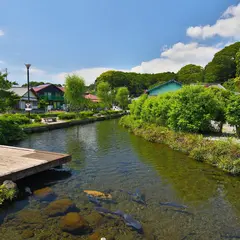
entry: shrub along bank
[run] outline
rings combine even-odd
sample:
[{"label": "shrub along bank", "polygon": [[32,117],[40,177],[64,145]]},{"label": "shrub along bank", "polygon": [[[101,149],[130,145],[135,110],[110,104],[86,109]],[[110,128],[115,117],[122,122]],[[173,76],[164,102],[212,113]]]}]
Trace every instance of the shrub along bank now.
[{"label": "shrub along bank", "polygon": [[229,139],[228,141],[215,141],[209,140],[205,138],[200,134],[187,133],[174,131],[166,127],[160,126],[156,124],[151,124],[147,123],[140,119],[135,119],[132,115],[121,117],[120,124],[127,128],[136,135],[140,136],[149,141],[159,143],[165,144],[171,147],[172,149],[184,152],[190,157],[202,162],[206,162],[223,170],[229,173],[236,175],[240,175],[240,145],[235,143]]}]

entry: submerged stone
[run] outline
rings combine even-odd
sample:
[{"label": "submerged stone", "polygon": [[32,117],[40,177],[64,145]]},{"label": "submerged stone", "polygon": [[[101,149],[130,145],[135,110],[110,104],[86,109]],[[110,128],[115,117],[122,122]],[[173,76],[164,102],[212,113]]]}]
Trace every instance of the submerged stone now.
[{"label": "submerged stone", "polygon": [[89,236],[89,240],[97,240],[101,239],[101,236],[99,232],[97,232],[93,233],[93,234]]},{"label": "submerged stone", "polygon": [[30,210],[24,210],[18,213],[20,214],[17,215],[17,219],[25,223],[30,224],[43,224],[44,222],[44,220],[40,212],[41,211],[36,210],[32,210],[28,209]]},{"label": "submerged stone", "polygon": [[67,216],[62,217],[60,225],[62,231],[77,235],[79,235],[87,233],[91,231],[91,229],[89,226],[88,222],[78,213],[74,212],[71,212],[66,215]]},{"label": "submerged stone", "polygon": [[60,199],[62,200],[57,200],[53,202],[50,203],[46,208],[44,212],[46,212],[44,213],[50,217],[62,216],[69,212],[77,212],[79,211],[75,204],[69,199]]},{"label": "submerged stone", "polygon": [[28,239],[33,237],[34,236],[34,232],[30,230],[24,230],[21,235],[21,238],[24,239]]},{"label": "submerged stone", "polygon": [[34,191],[34,193],[33,193],[36,198],[42,201],[50,201],[54,200],[57,196],[53,191],[51,188],[47,187]]}]

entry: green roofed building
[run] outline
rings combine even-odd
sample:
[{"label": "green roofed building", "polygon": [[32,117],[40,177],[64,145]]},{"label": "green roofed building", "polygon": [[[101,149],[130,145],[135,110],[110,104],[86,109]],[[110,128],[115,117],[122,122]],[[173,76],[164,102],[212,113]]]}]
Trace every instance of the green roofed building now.
[{"label": "green roofed building", "polygon": [[157,95],[162,94],[164,93],[176,91],[180,89],[181,87],[182,89],[182,84],[174,80],[171,80],[167,82],[156,86],[153,88],[146,91],[146,93],[150,96],[159,96]]}]

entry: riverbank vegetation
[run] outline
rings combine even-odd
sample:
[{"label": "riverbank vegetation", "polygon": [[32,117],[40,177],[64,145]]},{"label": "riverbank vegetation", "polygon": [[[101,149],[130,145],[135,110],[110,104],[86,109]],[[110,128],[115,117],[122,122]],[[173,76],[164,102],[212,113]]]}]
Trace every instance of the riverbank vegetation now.
[{"label": "riverbank vegetation", "polygon": [[9,189],[3,184],[1,185],[0,186],[0,205],[2,205],[5,201],[9,200],[12,201],[16,196],[16,189]]},{"label": "riverbank vegetation", "polygon": [[176,132],[166,127],[160,126],[156,124],[151,124],[147,123],[140,119],[136,119],[131,115],[121,117],[120,124],[129,129],[133,133],[138,136],[142,137],[148,141],[165,144],[171,147],[172,149],[183,152],[192,158],[198,161],[206,162],[223,170],[234,175],[240,175],[240,161],[239,157],[240,151],[240,145],[235,143],[230,139],[227,141],[215,141],[209,140],[205,138],[200,134],[187,133],[181,132]]},{"label": "riverbank vegetation", "polygon": [[172,148],[186,153],[191,157],[199,161],[205,161],[227,172],[234,174],[240,174],[240,145],[230,139],[227,141],[214,141],[204,138],[202,134],[210,134],[214,132],[221,132],[224,123],[228,122],[236,127],[236,132],[239,137],[240,129],[239,115],[240,109],[240,96],[232,93],[232,92],[214,87],[210,88],[205,88],[201,86],[186,86],[181,89],[173,93],[162,94],[157,97],[149,97],[145,94],[135,101],[130,105],[130,116],[122,117],[120,124],[126,127],[136,134],[143,137],[147,140],[154,142],[163,143],[168,145]]}]

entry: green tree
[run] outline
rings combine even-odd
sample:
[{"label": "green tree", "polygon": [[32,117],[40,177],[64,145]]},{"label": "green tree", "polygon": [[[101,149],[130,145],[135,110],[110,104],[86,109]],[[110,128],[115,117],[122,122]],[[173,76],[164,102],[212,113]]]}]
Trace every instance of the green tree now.
[{"label": "green tree", "polygon": [[0,111],[3,112],[13,109],[17,104],[20,98],[14,92],[8,91],[12,86],[16,84],[15,82],[10,82],[12,81],[7,80],[7,75],[0,72]]},{"label": "green tree", "polygon": [[229,90],[235,92],[240,92],[240,77],[237,77],[233,79],[230,79],[223,84],[224,87]]},{"label": "green tree", "polygon": [[238,137],[240,137],[240,96],[238,95],[234,95],[230,98],[226,111],[226,118],[228,123],[236,127],[236,132]]},{"label": "green tree", "polygon": [[216,119],[217,111],[219,105],[217,100],[202,86],[186,86],[174,93],[173,101],[171,101],[170,109],[168,115],[168,126],[172,129],[177,131],[192,132],[205,132],[209,131],[211,124],[211,120]]},{"label": "green tree", "polygon": [[121,87],[117,90],[116,99],[116,100],[121,108],[124,109],[126,109],[128,105],[128,103],[129,91],[127,87]]},{"label": "green tree", "polygon": [[106,107],[110,107],[112,103],[112,97],[111,90],[110,86],[108,82],[100,82],[97,86],[97,95],[105,105]]},{"label": "green tree", "polygon": [[203,68],[201,66],[193,65],[195,64],[190,64],[183,67],[178,71],[177,76],[177,80],[182,83],[185,84],[201,82],[203,82]]},{"label": "green tree", "polygon": [[216,114],[214,119],[211,119],[217,122],[219,122],[219,131],[222,132],[222,128],[224,123],[226,123],[226,110],[230,99],[233,94],[230,91],[216,87],[213,86],[213,87],[208,88],[207,90],[218,103],[217,107],[216,108]]},{"label": "green tree", "polygon": [[70,106],[70,109],[74,111],[78,111],[83,108],[85,100],[84,96],[85,90],[85,83],[83,78],[74,74],[72,75],[68,75],[65,80],[65,88],[64,97],[66,101]]},{"label": "green tree", "polygon": [[239,50],[236,54],[236,77],[240,77],[240,48]]},{"label": "green tree", "polygon": [[204,81],[209,83],[214,82],[218,82],[222,83],[226,81],[231,78],[235,78],[236,74],[236,53],[239,51],[240,47],[240,42],[236,42],[236,43],[226,47],[214,55],[214,57],[212,61],[206,65],[205,70],[204,77]]},{"label": "green tree", "polygon": [[142,74],[131,72],[112,71],[108,71],[103,73],[96,79],[95,84],[96,85],[97,85],[101,82],[108,82],[110,86],[111,89],[113,89],[121,87],[128,87],[131,96],[139,96],[145,92],[143,91],[149,88],[153,85],[155,84],[159,84],[170,80],[176,78],[176,74],[172,72],[166,72],[154,74]]}]

